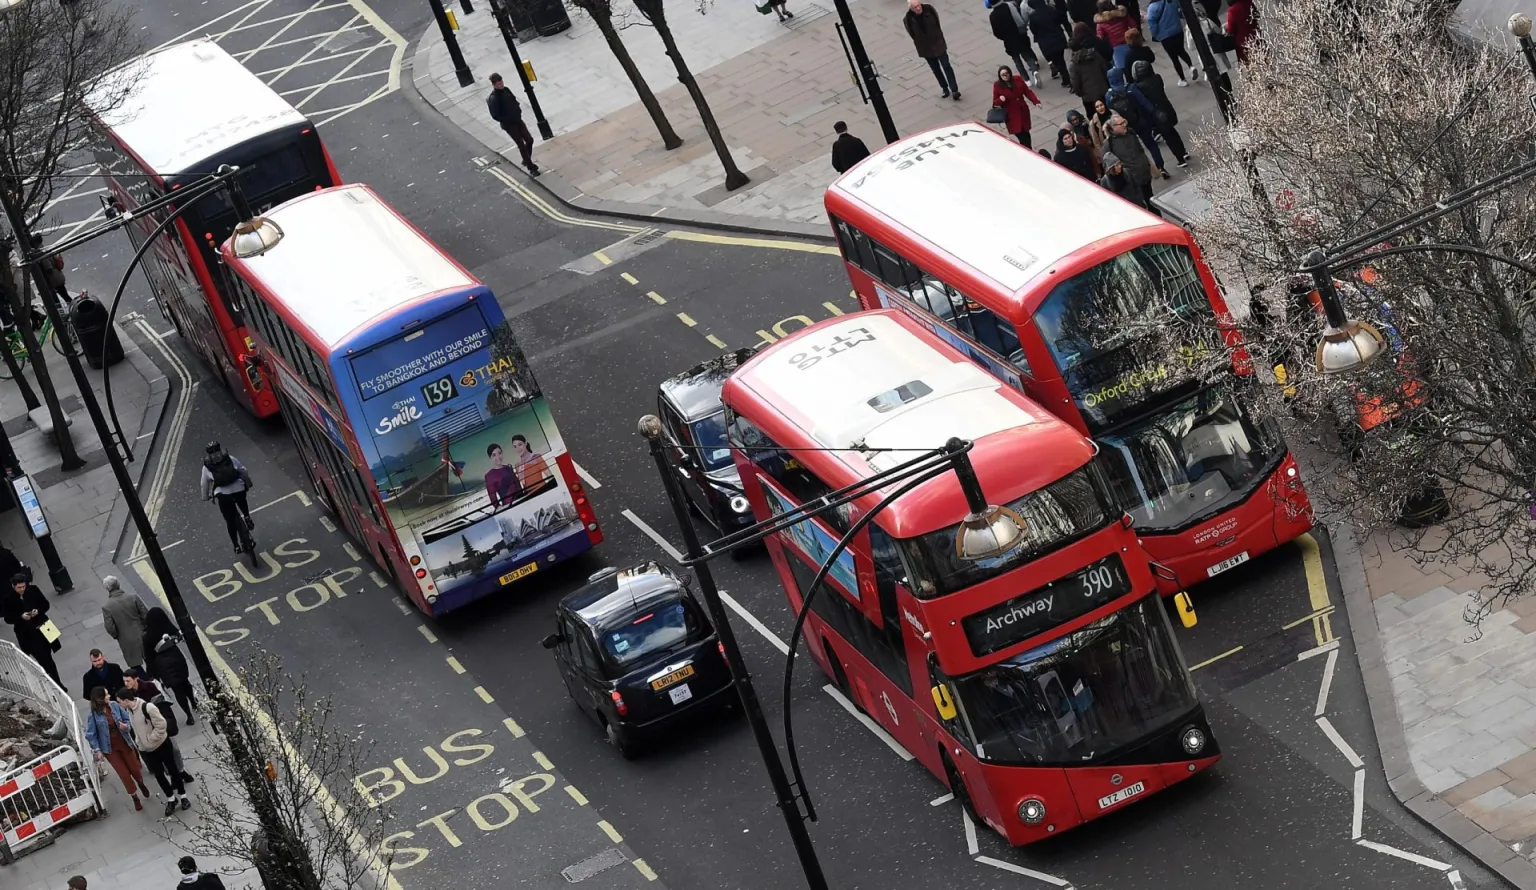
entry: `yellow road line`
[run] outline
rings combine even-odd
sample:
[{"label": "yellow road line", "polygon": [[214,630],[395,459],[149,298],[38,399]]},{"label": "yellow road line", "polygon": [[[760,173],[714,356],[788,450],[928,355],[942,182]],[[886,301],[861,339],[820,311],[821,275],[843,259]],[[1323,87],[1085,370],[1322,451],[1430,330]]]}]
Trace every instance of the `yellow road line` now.
[{"label": "yellow road line", "polygon": [[655,871],[642,859],[637,858],[631,861],[635,868],[645,877],[647,881],[656,881],[658,876]]},{"label": "yellow road line", "polygon": [[689,327],[693,327],[697,325],[697,322],[690,316],[686,313],[681,313],[681,312],[676,314],[680,321]]},{"label": "yellow road line", "polygon": [[554,765],[542,751],[535,750],[532,755],[534,760],[537,762],[541,769],[552,771],[554,770]]},{"label": "yellow road line", "polygon": [[[349,846],[380,880],[385,890],[404,890],[390,871],[390,865],[378,856],[378,851],[367,848],[366,843],[345,811],[326,786],[303,760],[299,752],[292,747],[266,713],[262,711],[238,675],[224,659],[200,627],[198,633],[206,653],[224,685],[244,705],[269,741],[283,748],[291,767],[303,782],[315,789],[315,798],[333,824],[342,830]],[[144,562],[135,564],[135,570],[161,603],[169,609],[170,603],[153,569]]]},{"label": "yellow road line", "polygon": [[429,627],[423,624],[424,625],[419,625],[418,629],[428,643],[434,643],[438,642],[438,639]]},{"label": "yellow road line", "polygon": [[667,231],[666,236],[673,239],[724,245],[762,248],[840,256],[839,250],[833,246],[794,241],[764,238],[757,238],[679,231]]},{"label": "yellow road line", "polygon": [[1189,667],[1193,671],[1206,667],[1216,662],[1232,655],[1242,650],[1244,646],[1238,646],[1216,656]]},{"label": "yellow road line", "polygon": [[504,725],[515,739],[524,737],[524,730],[512,718],[508,717],[503,720]]},{"label": "yellow road line", "polygon": [[577,805],[582,806],[588,805],[589,801],[578,789],[570,785],[565,785],[565,792],[570,796]]},{"label": "yellow road line", "polygon": [[[1296,542],[1302,556],[1311,607],[1315,613],[1330,605],[1330,599],[1319,547],[1315,539],[1308,533],[1297,538]],[[1314,621],[1314,632],[1317,643],[1321,645],[1332,640],[1331,623],[1325,624],[1326,615],[1319,615]]]},{"label": "yellow road line", "polygon": [[483,702],[489,704],[494,703],[494,699],[490,693],[482,686],[476,686],[474,690],[476,694],[480,697]]},{"label": "yellow road line", "polygon": [[613,843],[617,844],[623,842],[623,838],[611,824],[605,820],[599,820],[597,824],[602,831],[606,834]]},{"label": "yellow road line", "polygon": [[488,172],[499,179],[515,192],[532,208],[552,219],[569,225],[635,234],[645,231],[645,228],[593,220],[580,219],[561,212],[504,171],[491,167]]},{"label": "yellow road line", "polygon": [[627,272],[621,273],[621,278],[633,285],[638,285],[638,280],[634,276]]},{"label": "yellow road line", "polygon": [[846,313],[833,303],[829,301],[824,301],[822,305],[834,316],[841,316]]},{"label": "yellow road line", "polygon": [[668,301],[655,291],[648,291],[646,295],[655,303],[658,305],[665,305]]},{"label": "yellow road line", "polygon": [[603,251],[599,250],[598,251],[594,251],[592,255],[604,265],[611,265],[613,262]]},{"label": "yellow road line", "polygon": [[710,334],[705,337],[711,344],[724,351],[728,346],[722,340],[715,335]]},{"label": "yellow road line", "polygon": [[1320,609],[1289,623],[1282,626],[1282,629],[1287,630],[1292,629],[1302,624],[1313,620],[1324,614],[1332,612],[1334,607],[1330,605],[1322,609]]},{"label": "yellow road line", "polygon": [[456,674],[463,674],[467,671],[455,656],[448,656],[446,660],[449,666],[453,669]]}]

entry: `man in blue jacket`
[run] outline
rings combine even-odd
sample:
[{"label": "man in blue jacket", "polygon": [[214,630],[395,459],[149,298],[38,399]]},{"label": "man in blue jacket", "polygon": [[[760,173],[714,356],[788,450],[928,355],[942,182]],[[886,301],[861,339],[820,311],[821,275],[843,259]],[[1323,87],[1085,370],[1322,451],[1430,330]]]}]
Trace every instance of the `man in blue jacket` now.
[{"label": "man in blue jacket", "polygon": [[1148,37],[1162,45],[1174,65],[1179,87],[1187,86],[1183,65],[1189,65],[1191,80],[1199,81],[1199,70],[1185,48],[1183,20],[1178,0],[1154,0],[1148,7],[1144,24]]}]

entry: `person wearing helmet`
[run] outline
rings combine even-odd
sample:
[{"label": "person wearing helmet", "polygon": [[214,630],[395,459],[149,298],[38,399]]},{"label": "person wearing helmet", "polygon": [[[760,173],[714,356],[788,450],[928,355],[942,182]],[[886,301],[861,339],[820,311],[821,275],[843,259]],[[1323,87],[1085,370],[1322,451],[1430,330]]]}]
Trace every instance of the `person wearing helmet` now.
[{"label": "person wearing helmet", "polygon": [[248,471],[238,460],[224,451],[219,443],[215,441],[207,445],[201,473],[201,489],[204,499],[215,499],[224,519],[235,553],[241,553],[240,528],[242,523],[247,530],[254,528],[246,495],[253,486]]}]

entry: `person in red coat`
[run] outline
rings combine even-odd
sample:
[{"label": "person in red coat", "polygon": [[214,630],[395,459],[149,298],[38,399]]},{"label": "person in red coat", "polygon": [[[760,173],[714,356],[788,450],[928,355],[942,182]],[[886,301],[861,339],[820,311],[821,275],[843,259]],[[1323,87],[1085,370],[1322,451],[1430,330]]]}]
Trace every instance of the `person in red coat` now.
[{"label": "person in red coat", "polygon": [[1231,0],[1228,11],[1226,28],[1235,45],[1235,50],[1239,63],[1247,63],[1250,41],[1259,34],[1258,12],[1252,0]]},{"label": "person in red coat", "polygon": [[1022,145],[1032,148],[1030,132],[1031,116],[1026,100],[1038,107],[1041,103],[1036,95],[1023,78],[1015,74],[1006,66],[999,66],[993,93],[993,106],[1004,110],[1006,128]]}]

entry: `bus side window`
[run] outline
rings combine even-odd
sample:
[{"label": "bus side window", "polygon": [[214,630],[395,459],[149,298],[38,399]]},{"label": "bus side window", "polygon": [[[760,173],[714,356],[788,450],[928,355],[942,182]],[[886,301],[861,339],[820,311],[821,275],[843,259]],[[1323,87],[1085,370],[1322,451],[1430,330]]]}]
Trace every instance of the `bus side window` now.
[{"label": "bus side window", "polygon": [[834,226],[846,260],[873,274],[877,273],[877,268],[869,240],[862,232],[842,220],[834,220]]},{"label": "bus side window", "polygon": [[871,241],[878,267],[877,276],[891,287],[904,290],[910,285],[917,283],[921,274],[916,268],[892,251],[877,242]]}]

